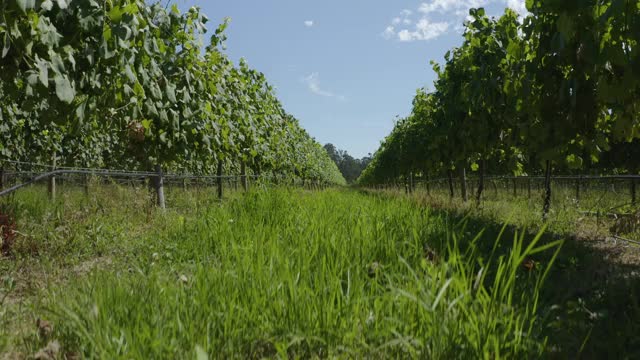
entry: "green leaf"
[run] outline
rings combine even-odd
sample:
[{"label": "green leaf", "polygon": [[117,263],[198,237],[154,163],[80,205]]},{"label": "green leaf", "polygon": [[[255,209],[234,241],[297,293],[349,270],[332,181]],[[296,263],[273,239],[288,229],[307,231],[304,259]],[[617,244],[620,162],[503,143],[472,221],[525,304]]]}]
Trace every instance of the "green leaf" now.
[{"label": "green leaf", "polygon": [[16,0],[18,7],[24,12],[25,12],[30,9],[34,9],[35,7],[35,0]]},{"label": "green leaf", "polygon": [[50,0],[46,0],[42,2],[41,7],[42,9],[46,11],[50,11],[51,10],[53,6],[53,2]]},{"label": "green leaf", "polygon": [[47,89],[49,84],[48,71],[48,63],[38,58],[36,58],[36,64],[38,68],[39,74],[39,79],[43,86],[44,85]]},{"label": "green leaf", "polygon": [[137,97],[144,98],[145,96],[145,92],[143,87],[139,82],[135,82],[133,89]]},{"label": "green leaf", "polygon": [[167,97],[170,102],[175,103],[177,102],[175,91],[176,90],[176,86],[168,82],[167,81],[166,89],[166,93]]},{"label": "green leaf", "polygon": [[75,91],[71,85],[70,81],[66,76],[62,76],[57,74],[54,79],[56,86],[56,94],[59,99],[64,102],[69,104],[72,103],[75,97]]},{"label": "green leaf", "polygon": [[124,13],[124,11],[118,6],[114,6],[109,12],[108,14],[111,21],[115,23],[120,22]]},{"label": "green leaf", "polygon": [[156,99],[161,100],[162,98],[162,93],[158,85],[155,82],[150,84],[151,95]]},{"label": "green leaf", "polygon": [[103,30],[103,39],[108,42],[112,37],[112,30],[110,26],[106,24],[105,23]]},{"label": "green leaf", "polygon": [[578,169],[582,168],[583,164],[583,160],[582,157],[572,154],[568,156],[567,156],[566,160],[568,165],[571,169]]},{"label": "green leaf", "polygon": [[126,65],[125,68],[125,73],[130,82],[136,82],[137,79],[130,65]]},{"label": "green leaf", "polygon": [[4,37],[4,42],[2,52],[2,58],[5,58],[8,53],[10,49],[10,44],[11,44],[9,36],[9,32],[5,32]]},{"label": "green leaf", "polygon": [[80,103],[80,104],[76,109],[76,115],[80,122],[84,122],[85,116],[85,111],[87,103],[87,101],[84,101]]},{"label": "green leaf", "polygon": [[59,75],[64,74],[65,72],[65,68],[64,63],[60,55],[57,54],[52,51],[50,51],[51,63],[51,67],[54,72]]},{"label": "green leaf", "polygon": [[167,134],[166,132],[162,132],[159,136],[159,139],[162,144],[166,144],[167,142]]}]

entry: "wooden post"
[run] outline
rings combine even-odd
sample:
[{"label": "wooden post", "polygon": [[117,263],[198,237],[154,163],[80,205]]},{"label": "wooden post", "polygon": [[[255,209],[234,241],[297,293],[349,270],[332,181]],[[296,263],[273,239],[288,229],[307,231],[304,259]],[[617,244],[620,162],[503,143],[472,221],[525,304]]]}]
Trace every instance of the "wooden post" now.
[{"label": "wooden post", "polygon": [[5,174],[4,167],[0,167],[0,189],[3,189],[5,185]]},{"label": "wooden post", "polygon": [[551,161],[547,160],[546,162],[545,177],[545,195],[543,209],[543,220],[546,221],[548,217],[548,214],[550,210],[551,202],[552,191],[551,186],[551,172],[552,168]]},{"label": "wooden post", "polygon": [[223,180],[222,176],[223,170],[223,164],[222,160],[218,160],[217,175],[217,194],[219,199],[222,200],[223,196]]},{"label": "wooden post", "polygon": [[636,205],[637,201],[636,180],[637,179],[631,179],[631,192],[632,204],[635,205]]},{"label": "wooden post", "polygon": [[448,177],[450,194],[450,198],[453,199],[455,195],[454,191],[453,176],[453,170],[449,170],[448,173]]},{"label": "wooden post", "polygon": [[479,206],[481,202],[484,189],[484,185],[485,165],[485,160],[481,160],[479,166],[479,181],[477,194],[476,199],[478,207]]},{"label": "wooden post", "polygon": [[409,177],[407,174],[404,178],[403,186],[404,185],[405,194],[409,194],[410,190],[409,181]]},{"label": "wooden post", "polygon": [[89,183],[90,179],[89,178],[89,174],[84,174],[83,177],[83,188],[85,196],[88,196],[89,194]]},{"label": "wooden post", "polygon": [[580,199],[580,179],[577,179],[575,183],[575,190],[576,192],[575,197],[576,195],[576,201],[579,201]]},{"label": "wooden post", "polygon": [[426,187],[427,195],[430,196],[431,194],[431,188],[429,180],[429,176],[427,176],[425,177],[426,181]]},{"label": "wooden post", "polygon": [[241,164],[241,175],[242,185],[244,192],[247,192],[248,190],[248,182],[246,170],[246,165],[244,161]]},{"label": "wooden post", "polygon": [[512,181],[513,183],[513,194],[514,198],[517,198],[517,178],[514,177]]},{"label": "wooden post", "polygon": [[413,172],[410,172],[409,175],[409,193],[412,194],[413,194],[414,190],[415,190],[414,185],[414,181]]},{"label": "wooden post", "polygon": [[531,199],[532,188],[531,185],[531,179],[529,176],[527,183],[528,199]]},{"label": "wooden post", "polygon": [[466,179],[466,170],[464,167],[460,167],[460,180],[461,186],[462,198],[465,203],[468,202],[467,184]]},{"label": "wooden post", "polygon": [[[51,176],[49,179],[48,186],[48,191],[51,202],[56,200],[56,180],[55,176]],[[57,162],[57,154],[54,153],[52,157],[52,166],[51,171],[55,171],[56,170]]]},{"label": "wooden post", "polygon": [[161,209],[165,209],[166,207],[164,189],[163,173],[161,165],[157,164],[155,168],[156,174],[157,174],[154,178],[154,185],[156,193],[157,206]]}]

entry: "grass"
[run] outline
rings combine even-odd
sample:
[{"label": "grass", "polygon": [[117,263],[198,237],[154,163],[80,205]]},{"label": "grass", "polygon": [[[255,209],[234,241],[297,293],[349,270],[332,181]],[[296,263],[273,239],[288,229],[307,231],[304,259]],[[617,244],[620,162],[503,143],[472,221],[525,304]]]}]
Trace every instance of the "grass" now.
[{"label": "grass", "polygon": [[[541,301],[544,312],[545,333],[549,338],[546,357],[557,358],[610,358],[631,359],[640,357],[640,341],[636,334],[640,331],[640,253],[640,247],[632,243],[612,240],[611,236],[617,234],[632,239],[640,239],[638,226],[619,232],[618,221],[607,217],[585,216],[584,211],[606,213],[615,207],[615,212],[633,212],[639,209],[629,205],[630,197],[624,184],[618,184],[614,192],[612,187],[582,189],[580,201],[576,201],[574,184],[554,186],[551,215],[547,223],[542,242],[564,239],[565,243],[541,292]],[[431,209],[433,215],[447,216],[455,220],[466,219],[468,228],[471,232],[484,230],[486,235],[500,233],[506,220],[513,225],[506,232],[513,232],[516,228],[527,229],[532,235],[542,229],[541,213],[542,197],[534,188],[530,199],[525,190],[519,188],[517,197],[513,196],[512,188],[499,188],[497,195],[493,187],[488,188],[486,197],[479,208],[472,199],[465,205],[459,198],[449,199],[448,187],[432,187],[429,195],[425,189],[418,189],[412,196],[405,196],[404,190],[366,191],[385,198],[404,198]]]},{"label": "grass", "polygon": [[[634,239],[640,239],[640,226],[623,226],[625,214],[638,213],[640,207],[631,204],[630,185],[624,181],[582,181],[577,195],[575,181],[563,181],[555,180],[552,185],[551,209],[546,224],[549,231],[566,236],[577,236],[585,238],[602,238],[613,235],[620,235]],[[542,224],[542,209],[544,194],[538,181],[532,181],[529,195],[527,180],[520,179],[517,184],[515,195],[512,181],[494,180],[487,181],[480,207],[476,206],[476,181],[470,181],[468,190],[469,202],[465,204],[461,200],[459,184],[455,186],[455,199],[450,199],[448,183],[433,183],[428,192],[424,184],[419,184],[415,193],[416,197],[421,198],[422,203],[431,207],[483,218],[488,221],[502,223],[506,221],[519,227],[530,229],[539,229]],[[403,194],[404,190],[393,189],[386,192],[394,194]]]},{"label": "grass", "polygon": [[[553,354],[548,335],[550,301],[545,298],[545,280],[560,248],[560,242],[501,228],[475,229],[472,219],[460,219],[426,208],[409,199],[383,197],[346,190],[315,192],[286,189],[256,190],[248,194],[233,193],[222,204],[214,199],[212,190],[168,190],[170,210],[163,214],[150,207],[145,189],[110,186],[93,189],[89,198],[76,190],[64,189],[57,203],[50,204],[41,188],[30,188],[3,205],[17,214],[19,235],[11,256],[0,261],[5,283],[0,293],[9,293],[0,309],[0,351],[15,356],[31,356],[56,341],[61,345],[60,356],[95,358],[195,358],[206,354],[214,358],[309,357],[532,358]],[[35,327],[36,319],[47,319],[53,325],[51,333]]]}]

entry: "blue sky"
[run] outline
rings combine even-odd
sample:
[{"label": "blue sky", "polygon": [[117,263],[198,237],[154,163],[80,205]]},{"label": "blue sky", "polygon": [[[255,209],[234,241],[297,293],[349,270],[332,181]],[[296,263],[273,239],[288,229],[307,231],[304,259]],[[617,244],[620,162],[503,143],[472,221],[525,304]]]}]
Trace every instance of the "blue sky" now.
[{"label": "blue sky", "polygon": [[411,110],[411,102],[417,88],[432,87],[434,76],[430,63],[431,59],[441,63],[445,52],[461,43],[461,27],[470,7],[484,6],[491,15],[499,15],[508,6],[524,13],[524,0],[425,0],[421,1],[343,0],[310,1],[306,0],[174,0],[183,9],[196,5],[210,18],[209,30],[213,30],[226,16],[232,18],[228,30],[227,53],[236,62],[243,56],[252,67],[264,73],[274,86],[287,111],[297,117],[310,134],[323,144],[330,142],[358,158],[376,150],[382,140],[392,129],[396,116],[406,116]]}]

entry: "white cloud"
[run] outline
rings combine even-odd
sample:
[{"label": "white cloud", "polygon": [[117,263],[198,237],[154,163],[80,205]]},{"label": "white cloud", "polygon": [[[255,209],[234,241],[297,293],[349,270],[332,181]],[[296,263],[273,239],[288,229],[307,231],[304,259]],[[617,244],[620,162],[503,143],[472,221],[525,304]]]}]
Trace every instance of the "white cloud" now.
[{"label": "white cloud", "polygon": [[422,3],[419,7],[418,11],[424,14],[429,14],[434,12],[445,13],[453,12],[457,15],[463,12],[466,13],[471,8],[486,6],[490,0],[430,0],[430,1]]},{"label": "white cloud", "polygon": [[319,73],[315,72],[304,78],[302,80],[307,86],[310,91],[315,94],[320,96],[332,98],[336,98],[342,101],[346,101],[346,96],[338,95],[330,91],[324,90],[320,87]]},{"label": "white cloud", "polygon": [[382,34],[384,38],[389,39],[393,38],[395,35],[396,34],[394,26],[388,26]]},{"label": "white cloud", "polygon": [[412,15],[414,13],[411,10],[405,9],[400,12],[400,14],[404,17],[408,17]]},{"label": "white cloud", "polygon": [[413,21],[410,18],[406,17],[402,18],[400,17],[396,17],[392,19],[391,24],[393,25],[397,25],[401,24],[408,25],[412,24]]},{"label": "white cloud", "polygon": [[525,0],[428,0],[422,2],[415,11],[407,9],[401,10],[398,16],[392,18],[391,22],[383,32],[382,35],[385,39],[395,39],[402,42],[421,41],[428,41],[439,37],[452,31],[460,33],[464,31],[464,21],[469,19],[469,9],[473,8],[486,7],[490,5],[502,5],[512,9],[522,16],[526,16],[529,14],[526,9]]},{"label": "white cloud", "polygon": [[507,7],[515,11],[522,16],[526,16],[530,14],[529,13],[526,7],[525,0],[507,0]]},{"label": "white cloud", "polygon": [[314,23],[314,21],[312,20],[308,20],[304,22],[304,25],[307,27],[313,27]]},{"label": "white cloud", "polygon": [[440,22],[432,23],[427,19],[423,17],[416,25],[414,30],[412,31],[405,29],[398,32],[398,37],[401,42],[408,42],[413,41],[420,40],[424,41],[433,39],[438,37],[446,32],[449,28],[450,24],[446,22]]}]

